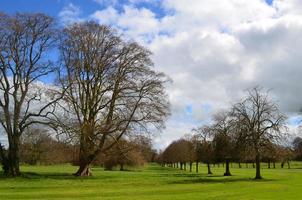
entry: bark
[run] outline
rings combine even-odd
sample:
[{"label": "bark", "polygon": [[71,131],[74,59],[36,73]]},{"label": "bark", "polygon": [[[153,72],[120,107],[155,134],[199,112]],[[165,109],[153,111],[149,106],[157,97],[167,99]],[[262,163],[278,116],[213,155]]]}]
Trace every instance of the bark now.
[{"label": "bark", "polygon": [[260,169],[260,155],[257,151],[256,156],[256,160],[255,158],[256,166],[256,174],[255,179],[262,179]]},{"label": "bark", "polygon": [[9,141],[9,145],[7,161],[7,171],[3,172],[8,176],[19,176],[21,175],[19,166],[20,156],[20,152],[19,148],[20,144],[20,137],[17,135],[19,134],[14,134]]},{"label": "bark", "polygon": [[229,167],[229,159],[226,159],[226,165],[224,166],[226,166],[225,170],[226,170],[224,174],[224,176],[231,176],[230,170]]},{"label": "bark", "polygon": [[91,173],[90,166],[90,162],[89,164],[87,163],[80,163],[80,165],[78,171],[73,175],[78,176],[89,176],[93,175]]},{"label": "bark", "polygon": [[207,163],[208,174],[212,174],[210,167],[210,163]]},{"label": "bark", "polygon": [[8,158],[2,145],[0,143],[0,157],[3,171],[4,175],[8,176],[6,175],[8,175],[9,165]]},{"label": "bark", "polygon": [[94,133],[93,128],[87,121],[83,126],[83,131],[81,135],[80,142],[79,162],[79,167],[78,171],[73,175],[78,176],[91,176],[92,174],[91,175],[90,165],[96,156],[94,148],[94,144],[91,140],[90,138],[92,137]]}]

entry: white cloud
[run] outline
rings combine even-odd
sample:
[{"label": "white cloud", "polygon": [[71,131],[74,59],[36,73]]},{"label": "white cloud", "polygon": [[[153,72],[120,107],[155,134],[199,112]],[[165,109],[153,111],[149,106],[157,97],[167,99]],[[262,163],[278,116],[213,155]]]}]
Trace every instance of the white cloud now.
[{"label": "white cloud", "polygon": [[[166,144],[172,140],[177,138],[190,131],[193,126],[207,122],[211,114],[216,110],[227,107],[233,102],[241,97],[245,89],[257,85],[261,85],[267,88],[272,88],[272,94],[284,112],[290,116],[296,116],[302,107],[302,66],[299,66],[302,62],[302,5],[300,0],[274,0],[271,6],[263,0],[254,0],[250,1],[242,0],[162,0],[159,7],[167,13],[159,19],[155,12],[148,9],[134,6],[142,0],[131,0],[119,9],[111,5],[105,9],[94,12],[91,17],[102,23],[110,24],[116,27],[126,35],[137,40],[151,49],[154,54],[153,58],[157,70],[163,71],[173,79],[173,84],[168,87],[169,98],[172,104],[172,115],[161,138],[157,138],[157,146],[163,147],[162,143]],[[192,108],[192,113],[188,114],[186,110],[188,106]]]},{"label": "white cloud", "polygon": [[90,16],[93,19],[98,21],[99,23],[112,25],[118,29],[122,30],[125,34],[142,42],[145,41],[150,41],[154,36],[154,35],[158,33],[160,23],[156,18],[154,13],[148,9],[144,8],[136,8],[132,6],[126,5],[123,8],[123,12],[119,13],[115,8],[111,6],[103,10],[99,10],[94,13]]},{"label": "white cloud", "polygon": [[61,23],[63,23],[65,25],[70,24],[76,22],[82,21],[82,19],[80,17],[81,11],[80,7],[77,6],[71,3],[70,3],[64,7],[60,12],[58,16],[59,16]]},{"label": "white cloud", "polygon": [[281,15],[287,14],[294,15],[301,15],[302,13],[302,7],[301,0],[274,0],[273,5],[278,11],[280,14]]}]

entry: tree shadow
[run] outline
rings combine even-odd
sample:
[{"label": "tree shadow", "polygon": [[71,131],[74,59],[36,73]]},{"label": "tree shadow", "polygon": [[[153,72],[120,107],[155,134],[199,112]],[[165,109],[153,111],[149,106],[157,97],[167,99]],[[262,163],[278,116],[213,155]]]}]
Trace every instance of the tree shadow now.
[{"label": "tree shadow", "polygon": [[68,180],[72,179],[76,180],[89,179],[106,178],[107,177],[108,179],[108,176],[101,177],[98,175],[97,177],[93,176],[83,177],[78,177],[72,174],[73,173],[59,172],[47,172],[43,173],[27,172],[22,172],[20,177],[12,177],[6,176],[2,173],[0,171],[0,179],[9,179],[13,178],[20,179],[32,179],[30,180],[39,179],[47,179],[64,180]]},{"label": "tree shadow", "polygon": [[215,183],[224,183],[241,182],[270,182],[275,180],[273,179],[263,179],[257,180],[253,178],[242,178],[231,176],[227,177],[223,176],[204,176],[206,177],[202,177],[193,179],[186,179],[182,180],[174,181],[169,182],[169,184],[190,184]]}]

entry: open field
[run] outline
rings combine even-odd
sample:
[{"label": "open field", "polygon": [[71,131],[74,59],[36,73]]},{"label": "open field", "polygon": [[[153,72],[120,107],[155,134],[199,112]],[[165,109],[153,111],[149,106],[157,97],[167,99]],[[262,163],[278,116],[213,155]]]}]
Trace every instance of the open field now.
[{"label": "open field", "polygon": [[302,199],[302,163],[293,163],[292,169],[280,169],[279,163],[276,169],[262,169],[262,173],[265,179],[260,181],[253,180],[255,170],[251,168],[247,169],[245,168],[239,169],[234,166],[231,170],[233,177],[223,177],[223,168],[214,167],[212,170],[214,174],[210,176],[205,174],[206,169],[204,164],[200,169],[201,173],[199,174],[181,171],[173,168],[163,168],[155,164],[151,164],[142,169],[133,171],[104,171],[100,168],[93,168],[93,177],[77,178],[70,175],[76,168],[68,165],[60,166],[23,166],[22,169],[25,173],[23,177],[15,178],[0,178],[0,199],[107,199],[132,199],[130,200],[153,199],[216,199]]}]

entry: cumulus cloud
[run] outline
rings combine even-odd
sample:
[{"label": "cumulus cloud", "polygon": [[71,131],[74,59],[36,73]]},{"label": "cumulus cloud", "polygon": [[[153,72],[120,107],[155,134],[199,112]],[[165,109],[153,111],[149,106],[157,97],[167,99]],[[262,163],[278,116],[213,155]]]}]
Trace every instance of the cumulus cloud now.
[{"label": "cumulus cloud", "polygon": [[99,23],[112,25],[118,29],[122,30],[125,34],[133,38],[142,42],[149,41],[158,33],[159,29],[159,22],[156,18],[153,12],[146,8],[137,8],[126,4],[123,8],[123,12],[120,12],[115,8],[111,6],[103,10],[99,10],[94,13],[90,16],[93,19],[98,21]]},{"label": "cumulus cloud", "polygon": [[152,50],[156,69],[164,72],[173,79],[173,83],[167,88],[172,107],[172,115],[167,124],[167,128],[160,137],[156,138],[157,147],[163,147],[171,141],[187,133],[195,126],[208,122],[212,113],[220,109],[226,108],[235,101],[241,98],[245,89],[259,85],[272,90],[271,94],[280,106],[282,111],[290,116],[289,122],[293,133],[298,135],[297,127],[298,121],[292,120],[297,118],[302,107],[302,87],[300,75],[302,71],[302,50],[302,5],[300,0],[274,0],[271,6],[264,0],[255,0],[251,1],[241,0],[167,0],[157,1],[158,10],[165,12],[158,17],[157,10],[135,5],[143,2],[151,3],[147,0],[130,0],[118,8],[114,5],[109,5],[104,9],[98,10],[91,14],[91,18],[103,23],[112,25],[124,33],[128,37],[135,39]]}]

